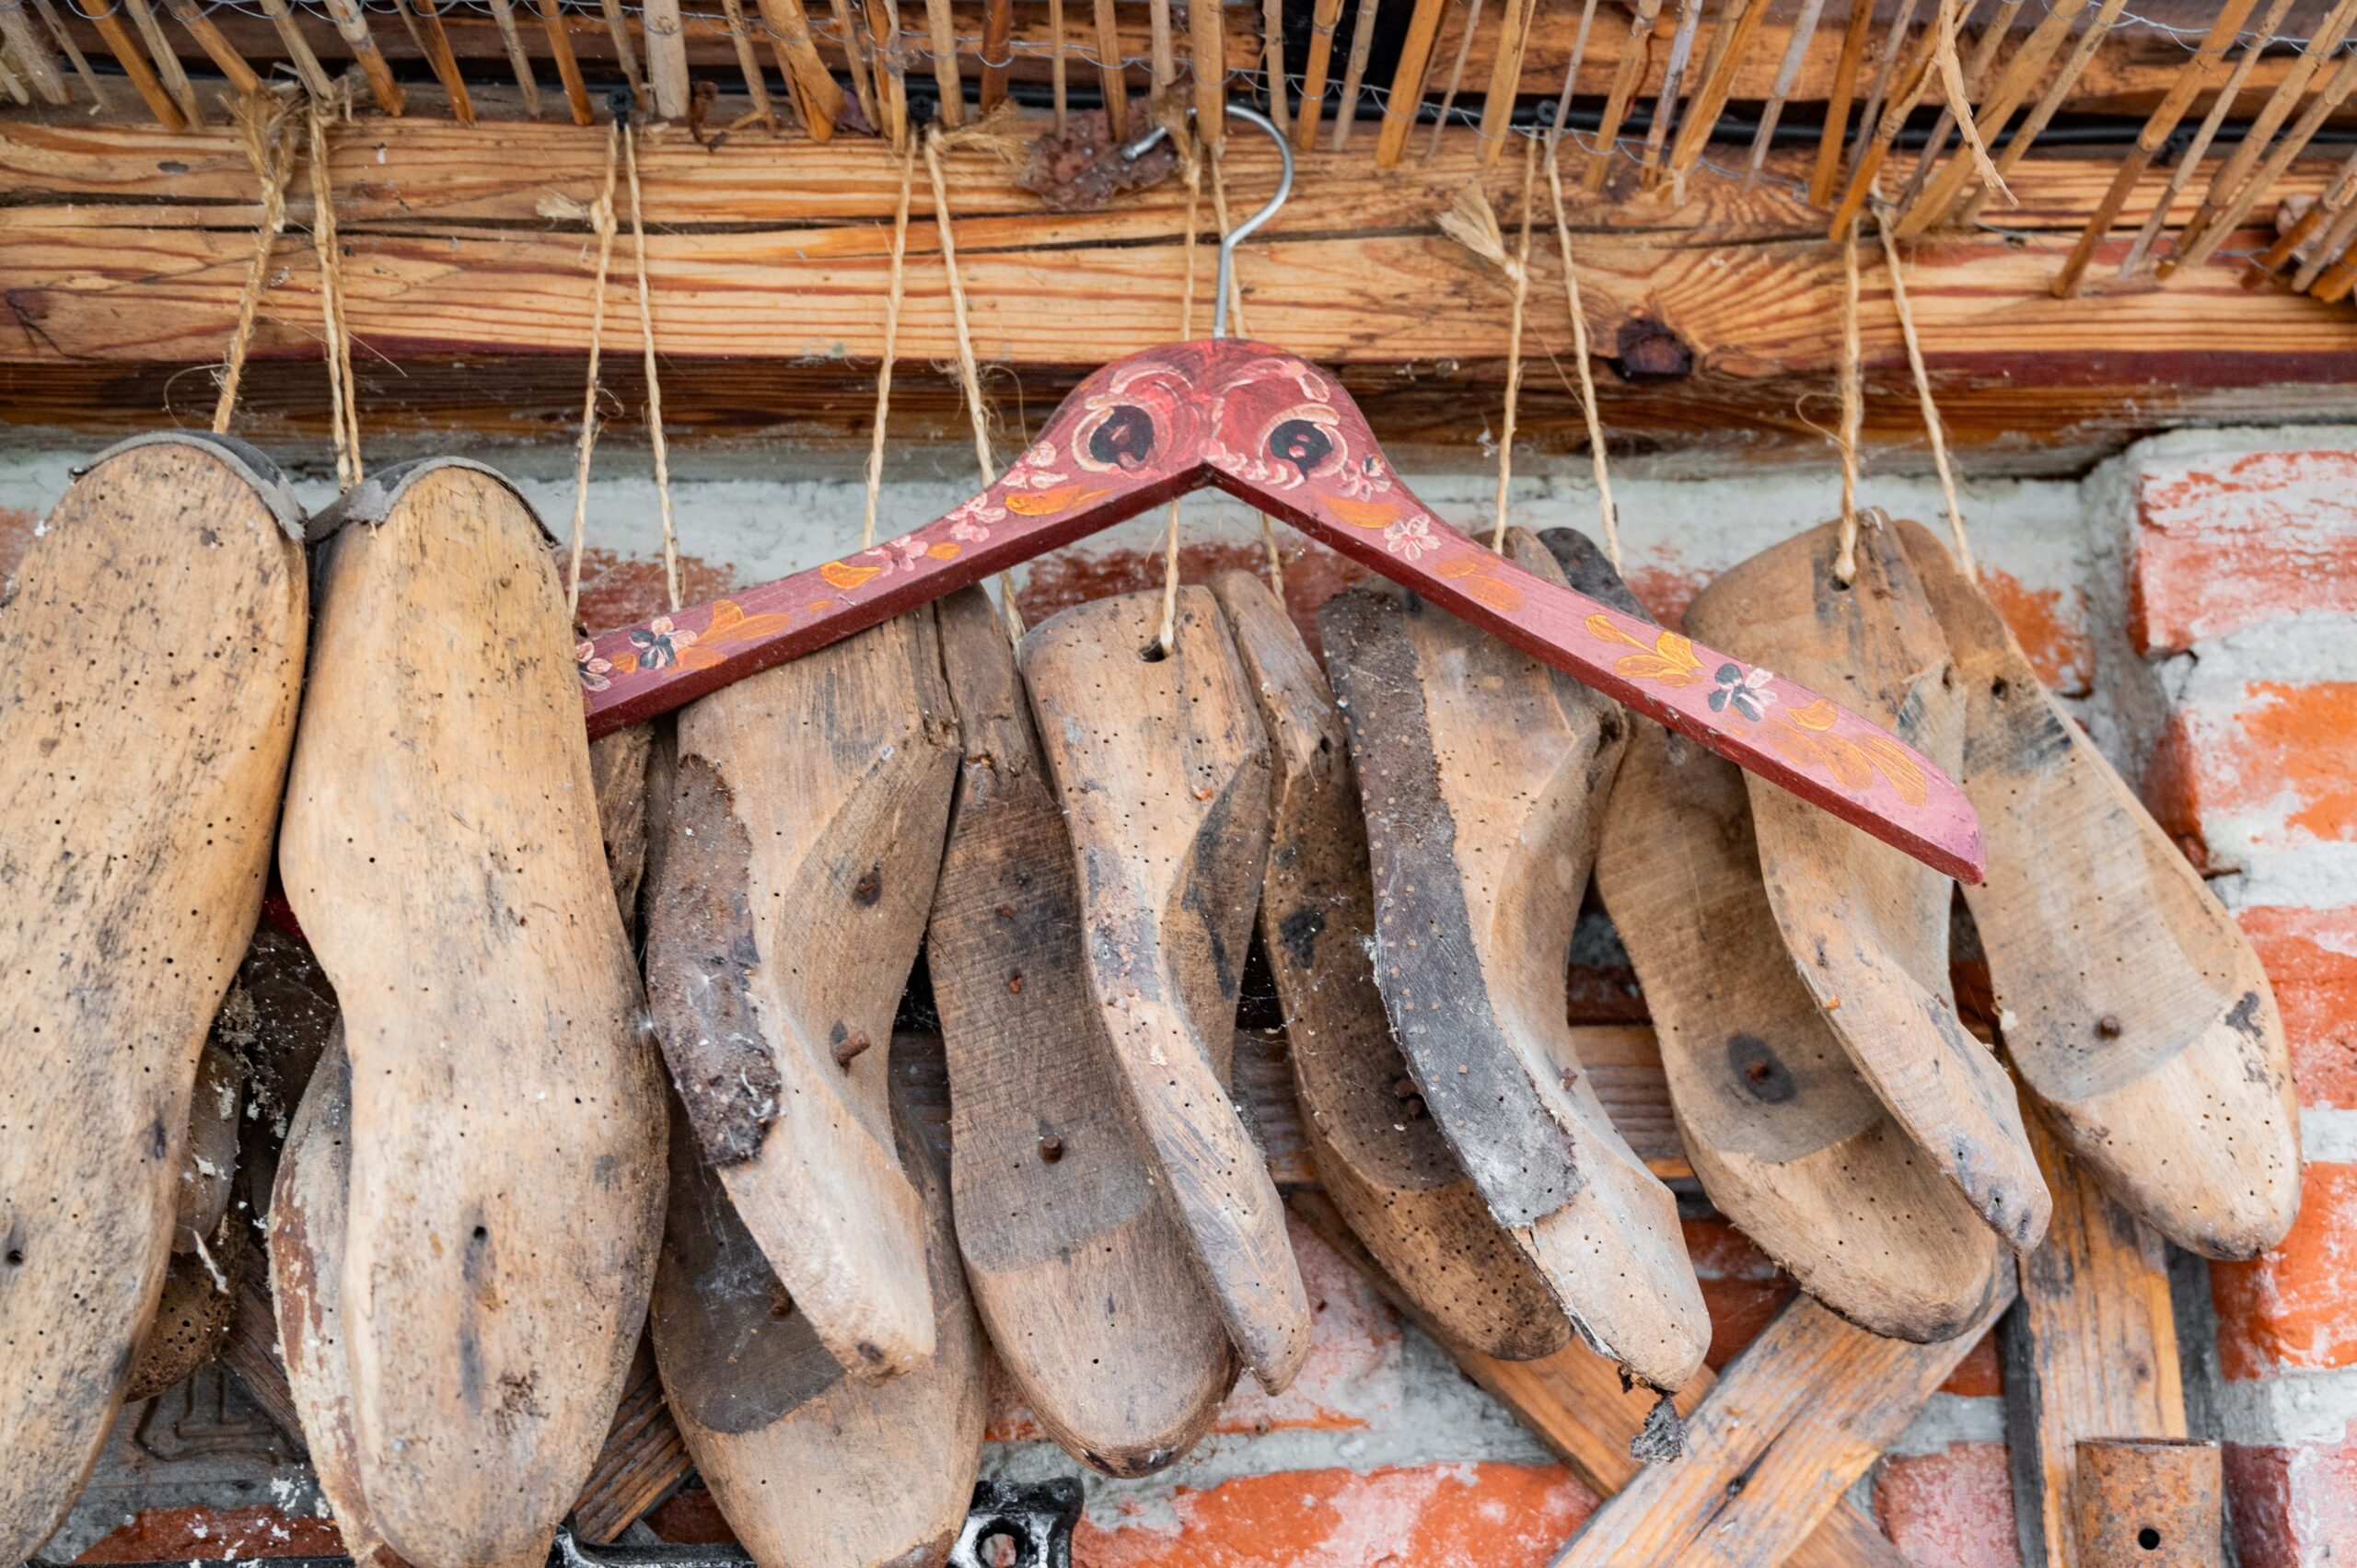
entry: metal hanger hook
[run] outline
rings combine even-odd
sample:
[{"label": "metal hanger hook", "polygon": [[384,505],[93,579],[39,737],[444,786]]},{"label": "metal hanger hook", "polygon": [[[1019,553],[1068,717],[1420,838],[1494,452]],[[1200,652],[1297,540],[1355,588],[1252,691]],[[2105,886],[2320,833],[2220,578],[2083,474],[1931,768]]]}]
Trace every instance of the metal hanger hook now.
[{"label": "metal hanger hook", "polygon": [[1212,337],[1215,340],[1225,339],[1235,248],[1274,216],[1288,201],[1295,179],[1295,156],[1289,141],[1265,114],[1232,100],[1225,105],[1227,115],[1256,126],[1270,137],[1281,157],[1281,177],[1275,192],[1262,207],[1222,237],[1219,248],[1215,299]]}]

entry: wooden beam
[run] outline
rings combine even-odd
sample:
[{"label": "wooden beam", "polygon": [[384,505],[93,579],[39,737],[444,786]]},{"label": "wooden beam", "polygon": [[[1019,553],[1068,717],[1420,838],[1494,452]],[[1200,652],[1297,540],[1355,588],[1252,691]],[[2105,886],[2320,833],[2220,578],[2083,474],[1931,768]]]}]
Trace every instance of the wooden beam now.
[{"label": "wooden beam", "polygon": [[[2177,419],[2328,418],[2357,387],[2357,318],[2308,297],[2243,291],[2231,261],[2190,270],[2169,286],[2061,303],[2046,294],[2055,265],[2110,180],[2109,162],[2056,157],[2023,164],[2008,237],[1966,234],[1917,247],[1912,284],[1926,358],[1959,447],[2074,465],[2117,440]],[[665,405],[683,430],[736,436],[795,426],[830,440],[860,427],[843,394],[873,384],[899,168],[888,146],[845,137],[821,146],[749,126],[707,150],[677,127],[643,144],[653,308],[667,354]],[[584,231],[540,215],[552,197],[592,203],[602,183],[603,134],[565,125],[486,121],[471,132],[422,113],[336,140],[349,318],[370,362],[401,361],[400,375],[370,385],[372,435],[433,417],[437,361],[465,365],[478,386],[504,382],[531,408],[575,403],[590,310]],[[1,121],[0,366],[19,366],[3,418],[102,428],[110,411],[73,404],[91,388],[218,358],[250,253],[251,173],[229,132]],[[1572,200],[1608,426],[1635,441],[1701,435],[1725,447],[1823,455],[1802,402],[1829,395],[1838,333],[1840,264],[1822,239],[1822,214],[1793,196],[1806,155],[1780,152],[1761,185],[1699,179],[1683,206]],[[1411,411],[1409,430],[1464,443],[1464,385],[1497,383],[1507,351],[1504,309],[1435,220],[1477,168],[1475,134],[1456,131],[1431,163],[1386,176],[1358,154],[1306,154],[1294,203],[1252,242],[1246,274],[1255,331],[1342,373],[1353,390]],[[1081,370],[1165,341],[1177,319],[1185,195],[1174,180],[1094,215],[1048,215],[989,157],[953,156],[950,187],[978,352],[1021,379],[1024,406],[1041,412]],[[1870,436],[1914,443],[1921,434],[1887,285],[1869,268],[1863,321]],[[316,372],[316,276],[304,259],[262,298],[253,368],[289,361],[290,389]],[[900,333],[903,360],[947,359],[956,352],[949,304],[938,270],[911,267]],[[1550,447],[1579,443],[1571,392],[1542,366],[1526,386],[1527,428]],[[1555,258],[1544,252],[1527,316],[1530,343],[1560,359],[1572,342]],[[1691,368],[1666,380],[1617,375],[1623,328],[1682,343]],[[1247,137],[1227,155],[1235,189],[1265,190],[1274,178],[1273,150]],[[2294,164],[2283,193],[2320,190],[2336,160]],[[2131,203],[2109,245],[2123,246],[2145,215]],[[154,406],[125,402],[111,413],[125,425],[153,418]],[[761,366],[800,367],[765,391]],[[938,240],[922,222],[910,241],[920,255]]]}]

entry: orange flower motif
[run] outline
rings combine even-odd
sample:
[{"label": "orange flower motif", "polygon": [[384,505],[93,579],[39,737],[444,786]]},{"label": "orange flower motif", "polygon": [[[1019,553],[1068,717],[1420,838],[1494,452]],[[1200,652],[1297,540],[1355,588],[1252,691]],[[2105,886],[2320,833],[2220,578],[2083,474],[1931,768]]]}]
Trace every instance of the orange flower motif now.
[{"label": "orange flower motif", "polygon": [[853,566],[842,561],[834,561],[823,564],[819,569],[820,576],[832,587],[847,591],[857,587],[877,575],[883,568],[871,566]]},{"label": "orange flower motif", "polygon": [[1351,527],[1364,529],[1378,529],[1387,528],[1400,518],[1402,508],[1396,501],[1363,501],[1339,495],[1322,496],[1324,507],[1339,520]]},{"label": "orange flower motif", "polygon": [[1615,664],[1615,671],[1631,679],[1648,679],[1672,688],[1692,684],[1702,668],[1693,653],[1690,640],[1668,630],[1660,631],[1650,645],[1616,624],[1609,617],[1600,612],[1589,616],[1585,622],[1586,630],[1598,640],[1621,644],[1643,651],[1620,657]]},{"label": "orange flower motif", "polygon": [[1112,486],[1073,483],[1036,493],[1016,493],[1006,495],[1004,504],[1007,510],[1025,517],[1052,516],[1092,502],[1111,493]]}]

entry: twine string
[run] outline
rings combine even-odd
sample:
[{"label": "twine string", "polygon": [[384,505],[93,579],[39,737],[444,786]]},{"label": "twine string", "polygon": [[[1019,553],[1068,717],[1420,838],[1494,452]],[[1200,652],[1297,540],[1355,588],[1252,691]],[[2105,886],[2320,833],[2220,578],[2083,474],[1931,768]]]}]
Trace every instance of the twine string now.
[{"label": "twine string", "polygon": [[[1214,221],[1224,240],[1230,228],[1224,176],[1225,142],[1213,145],[1210,156]],[[1270,517],[1263,509],[1258,515],[1271,590],[1282,602],[1284,592],[1282,557]],[[1228,274],[1229,316],[1239,336],[1250,336],[1245,321],[1243,297],[1237,268],[1231,267]]]},{"label": "twine string", "polygon": [[883,346],[878,371],[877,402],[865,477],[865,512],[862,537],[863,549],[873,546],[877,532],[882,467],[899,328],[904,291],[904,265],[916,150],[913,138],[903,151],[889,266]]},{"label": "twine string", "polygon": [[1897,314],[1946,510],[1959,566],[1968,580],[1978,581],[1977,565],[1970,547],[1945,439],[1943,422],[1932,389],[1896,243],[1887,212],[1879,204],[1875,208],[1878,231]]},{"label": "twine string", "polygon": [[[1199,204],[1202,189],[1202,143],[1194,141],[1188,145],[1183,165],[1187,193],[1182,247],[1183,263],[1180,342],[1192,340],[1191,321],[1196,284]],[[1179,568],[1180,502],[1175,498],[1170,504],[1165,532],[1165,570],[1160,619],[1155,645],[1165,657],[1175,650],[1175,622]]]},{"label": "twine string", "polygon": [[331,395],[331,425],[340,489],[348,489],[365,478],[361,455],[354,376],[331,180],[329,126],[337,110],[335,103],[315,98],[308,103],[307,115],[313,211],[312,239],[319,270],[324,335],[323,357],[328,369]]},{"label": "twine string", "polygon": [[1859,327],[1860,280],[1857,255],[1857,226],[1854,216],[1842,238],[1844,278],[1841,320],[1842,348],[1839,369],[1841,418],[1837,443],[1841,459],[1841,503],[1839,549],[1834,569],[1836,579],[1846,587],[1856,575],[1856,546],[1860,524],[1857,502],[1860,438],[1863,422],[1862,352]]},{"label": "twine string", "polygon": [[658,370],[652,326],[639,173],[635,157],[633,127],[626,123],[619,127],[629,191],[637,300],[647,395],[647,416],[657,492],[668,604],[675,612],[681,605],[677,540],[668,474]]},{"label": "twine string", "polygon": [[1546,168],[1563,270],[1565,293],[1573,331],[1574,361],[1579,379],[1582,410],[1585,421],[1598,497],[1599,517],[1603,548],[1616,573],[1624,569],[1608,465],[1590,359],[1590,338],[1571,238],[1559,168],[1560,140],[1550,140],[1547,150]]},{"label": "twine string", "polygon": [[226,434],[229,429],[262,295],[267,285],[272,250],[284,222],[286,188],[296,146],[290,131],[290,105],[275,94],[257,93],[238,100],[231,108],[248,157],[261,185],[261,213],[256,226],[254,250],[243,287],[211,425],[214,435]]},{"label": "twine string", "polygon": [[620,123],[610,123],[602,194],[589,210],[589,220],[598,240],[592,295],[592,321],[589,338],[582,428],[577,445],[575,506],[572,525],[568,585],[568,611],[577,617],[586,531],[586,512],[591,460],[596,437],[600,355],[607,303],[609,272],[617,226],[613,203],[620,167]]},{"label": "twine string", "polygon": [[1513,445],[1515,439],[1523,366],[1522,343],[1526,301],[1527,296],[1538,139],[1527,140],[1517,252],[1507,270],[1512,285],[1508,366],[1504,398],[1492,548],[1503,554],[1508,523]]}]

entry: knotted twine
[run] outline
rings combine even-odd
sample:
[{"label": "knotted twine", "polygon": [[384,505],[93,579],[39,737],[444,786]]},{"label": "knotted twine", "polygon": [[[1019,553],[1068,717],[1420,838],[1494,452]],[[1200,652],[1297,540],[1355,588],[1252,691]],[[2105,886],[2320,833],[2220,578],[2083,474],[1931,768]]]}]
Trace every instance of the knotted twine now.
[{"label": "knotted twine", "polygon": [[214,435],[228,433],[274,243],[284,224],[286,188],[296,151],[289,100],[265,92],[248,95],[232,104],[232,115],[241,134],[246,153],[261,184],[261,212],[256,229],[254,250],[245,281],[211,426]]}]

